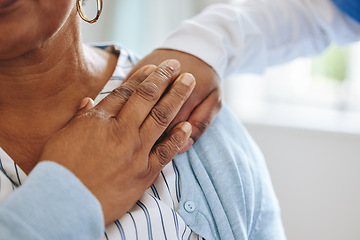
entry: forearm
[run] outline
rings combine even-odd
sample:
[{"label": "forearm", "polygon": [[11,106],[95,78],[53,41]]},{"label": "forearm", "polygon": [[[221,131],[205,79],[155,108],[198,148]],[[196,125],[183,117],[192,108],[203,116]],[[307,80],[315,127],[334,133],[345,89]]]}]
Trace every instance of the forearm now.
[{"label": "forearm", "polygon": [[321,0],[317,1],[309,0],[253,0],[244,2],[229,4],[219,4],[211,6],[194,18],[186,21],[173,33],[167,38],[160,48],[170,48],[190,53],[205,61],[214,68],[222,78],[236,72],[240,73],[249,72],[255,73],[262,72],[266,67],[286,62],[298,57],[308,56],[320,53],[332,42],[339,44],[344,44],[360,39],[360,25],[342,13],[329,0]]},{"label": "forearm", "polygon": [[50,162],[42,162],[32,171],[27,180],[21,187],[0,203],[0,239],[99,239],[104,230],[104,222],[101,207],[98,201],[82,183],[69,171],[57,164]]}]

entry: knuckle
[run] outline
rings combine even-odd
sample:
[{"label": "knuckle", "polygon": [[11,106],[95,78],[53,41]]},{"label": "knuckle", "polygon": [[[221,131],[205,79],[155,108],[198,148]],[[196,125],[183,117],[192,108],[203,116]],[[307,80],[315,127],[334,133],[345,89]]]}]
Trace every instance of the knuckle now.
[{"label": "knuckle", "polygon": [[181,134],[177,133],[173,134],[170,138],[170,140],[173,145],[173,146],[177,148],[177,150],[180,150],[180,147],[184,144],[184,140]]},{"label": "knuckle", "polygon": [[141,72],[140,74],[133,77],[132,79],[135,85],[138,85],[142,83],[148,76],[145,72]]},{"label": "knuckle", "polygon": [[108,121],[109,119],[109,117],[107,113],[102,110],[96,109],[91,109],[91,110],[77,117],[78,118],[86,119],[94,121],[102,122],[104,121]]},{"label": "knuckle", "polygon": [[204,121],[195,121],[193,122],[193,126],[202,134],[207,130],[210,125],[210,122],[206,120]]},{"label": "knuckle", "polygon": [[170,66],[171,65],[165,64],[161,66],[155,71],[155,74],[164,79],[171,78],[175,73],[175,69]]},{"label": "knuckle", "polygon": [[133,90],[127,86],[125,85],[123,85],[117,88],[112,91],[112,95],[123,100],[125,100],[129,99],[132,94],[133,94]]},{"label": "knuckle", "polygon": [[137,94],[143,98],[148,101],[154,101],[161,97],[160,96],[159,90],[156,84],[151,82],[147,82],[149,83],[144,83],[136,90]]},{"label": "knuckle", "polygon": [[164,105],[159,105],[161,106],[155,106],[151,111],[150,116],[154,119],[157,124],[163,127],[165,127],[170,123],[171,117],[171,111],[169,107]]},{"label": "knuckle", "polygon": [[160,144],[162,145],[157,146],[155,150],[156,156],[158,157],[159,163],[162,165],[160,166],[164,166],[171,160],[172,156],[172,152],[171,149],[168,145],[164,144]]},{"label": "knuckle", "polygon": [[178,99],[179,99],[183,101],[186,97],[188,94],[189,90],[190,89],[183,86],[181,87],[177,87],[172,90],[174,91],[171,91],[171,94],[177,98]]}]

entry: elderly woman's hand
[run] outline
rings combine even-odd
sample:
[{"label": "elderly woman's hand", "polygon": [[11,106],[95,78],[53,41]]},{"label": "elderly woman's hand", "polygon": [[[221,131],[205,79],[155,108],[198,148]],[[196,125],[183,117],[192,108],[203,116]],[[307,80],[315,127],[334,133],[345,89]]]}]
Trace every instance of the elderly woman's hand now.
[{"label": "elderly woman's hand", "polygon": [[193,127],[191,137],[181,150],[180,153],[187,151],[191,146],[207,129],[213,121],[221,108],[221,94],[219,77],[213,68],[200,59],[192,55],[187,53],[169,49],[157,49],[142,59],[134,68],[131,73],[135,72],[138,69],[146,64],[158,64],[164,60],[170,58],[179,60],[181,64],[183,72],[190,72],[195,76],[197,84],[192,94],[168,128],[170,130],[177,124],[182,121],[189,121]]},{"label": "elderly woman's hand", "polygon": [[162,141],[158,140],[180,109],[191,93],[195,85],[195,78],[190,74],[186,73],[178,77],[180,70],[180,62],[173,60],[168,60],[156,67],[151,65],[143,67],[130,77],[128,81],[115,90],[93,108],[82,110],[61,130],[53,135],[45,146],[41,156],[41,160],[48,160],[56,162],[64,166],[75,174],[99,200],[102,206],[106,224],[120,217],[131,208],[150,185],[164,166],[177,154],[179,150],[187,141],[191,133],[191,126],[188,122],[179,123]]}]

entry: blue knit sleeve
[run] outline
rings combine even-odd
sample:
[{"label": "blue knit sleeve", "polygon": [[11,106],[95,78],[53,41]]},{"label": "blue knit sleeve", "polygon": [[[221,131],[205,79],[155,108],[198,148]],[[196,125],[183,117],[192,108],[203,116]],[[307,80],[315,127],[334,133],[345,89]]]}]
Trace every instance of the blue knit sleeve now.
[{"label": "blue knit sleeve", "polygon": [[286,239],[282,223],[279,203],[275,194],[263,155],[246,130],[224,104],[222,109],[213,123],[200,139],[184,154],[177,155],[174,160],[181,174],[181,199],[179,205],[178,212],[192,230],[208,240],[222,239],[231,240],[245,239],[250,240],[264,239],[269,240],[282,240]]},{"label": "blue knit sleeve", "polygon": [[0,239],[99,239],[102,235],[104,231],[104,221],[100,203],[82,183],[69,171],[60,165],[52,162],[40,162],[30,174],[26,182],[6,199],[0,203]]},{"label": "blue knit sleeve", "polygon": [[355,20],[360,23],[360,0],[332,0],[335,5],[343,12]]}]

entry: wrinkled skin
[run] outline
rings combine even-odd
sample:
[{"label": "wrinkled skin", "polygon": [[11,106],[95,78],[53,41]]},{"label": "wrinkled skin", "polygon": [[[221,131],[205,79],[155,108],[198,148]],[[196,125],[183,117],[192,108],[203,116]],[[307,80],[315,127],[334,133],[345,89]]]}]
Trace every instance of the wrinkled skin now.
[{"label": "wrinkled skin", "polygon": [[41,159],[54,161],[66,167],[78,177],[98,199],[101,203],[106,223],[110,223],[118,218],[131,208],[144,192],[151,184],[164,166],[171,161],[190,136],[191,132],[191,126],[188,122],[177,125],[162,141],[157,141],[189,96],[195,85],[194,77],[190,74],[184,74],[178,77],[167,93],[158,101],[165,90],[177,76],[179,72],[179,67],[171,67],[176,61],[162,63],[155,71],[155,66],[146,66],[137,72],[124,84],[116,89],[96,106],[92,108],[87,106],[79,111],[65,127],[50,138],[44,148]]},{"label": "wrinkled skin", "polygon": [[215,71],[207,64],[198,58],[187,53],[169,49],[157,49],[145,57],[133,68],[128,77],[139,68],[147,64],[158,64],[167,59],[177,59],[182,64],[182,72],[188,72],[193,74],[196,79],[196,86],[193,93],[184,105],[174,120],[170,125],[168,129],[169,130],[181,121],[189,121],[192,125],[193,129],[191,137],[180,151],[180,153],[187,151],[200,136],[206,131],[217,115],[221,108],[221,93],[219,77]]}]

